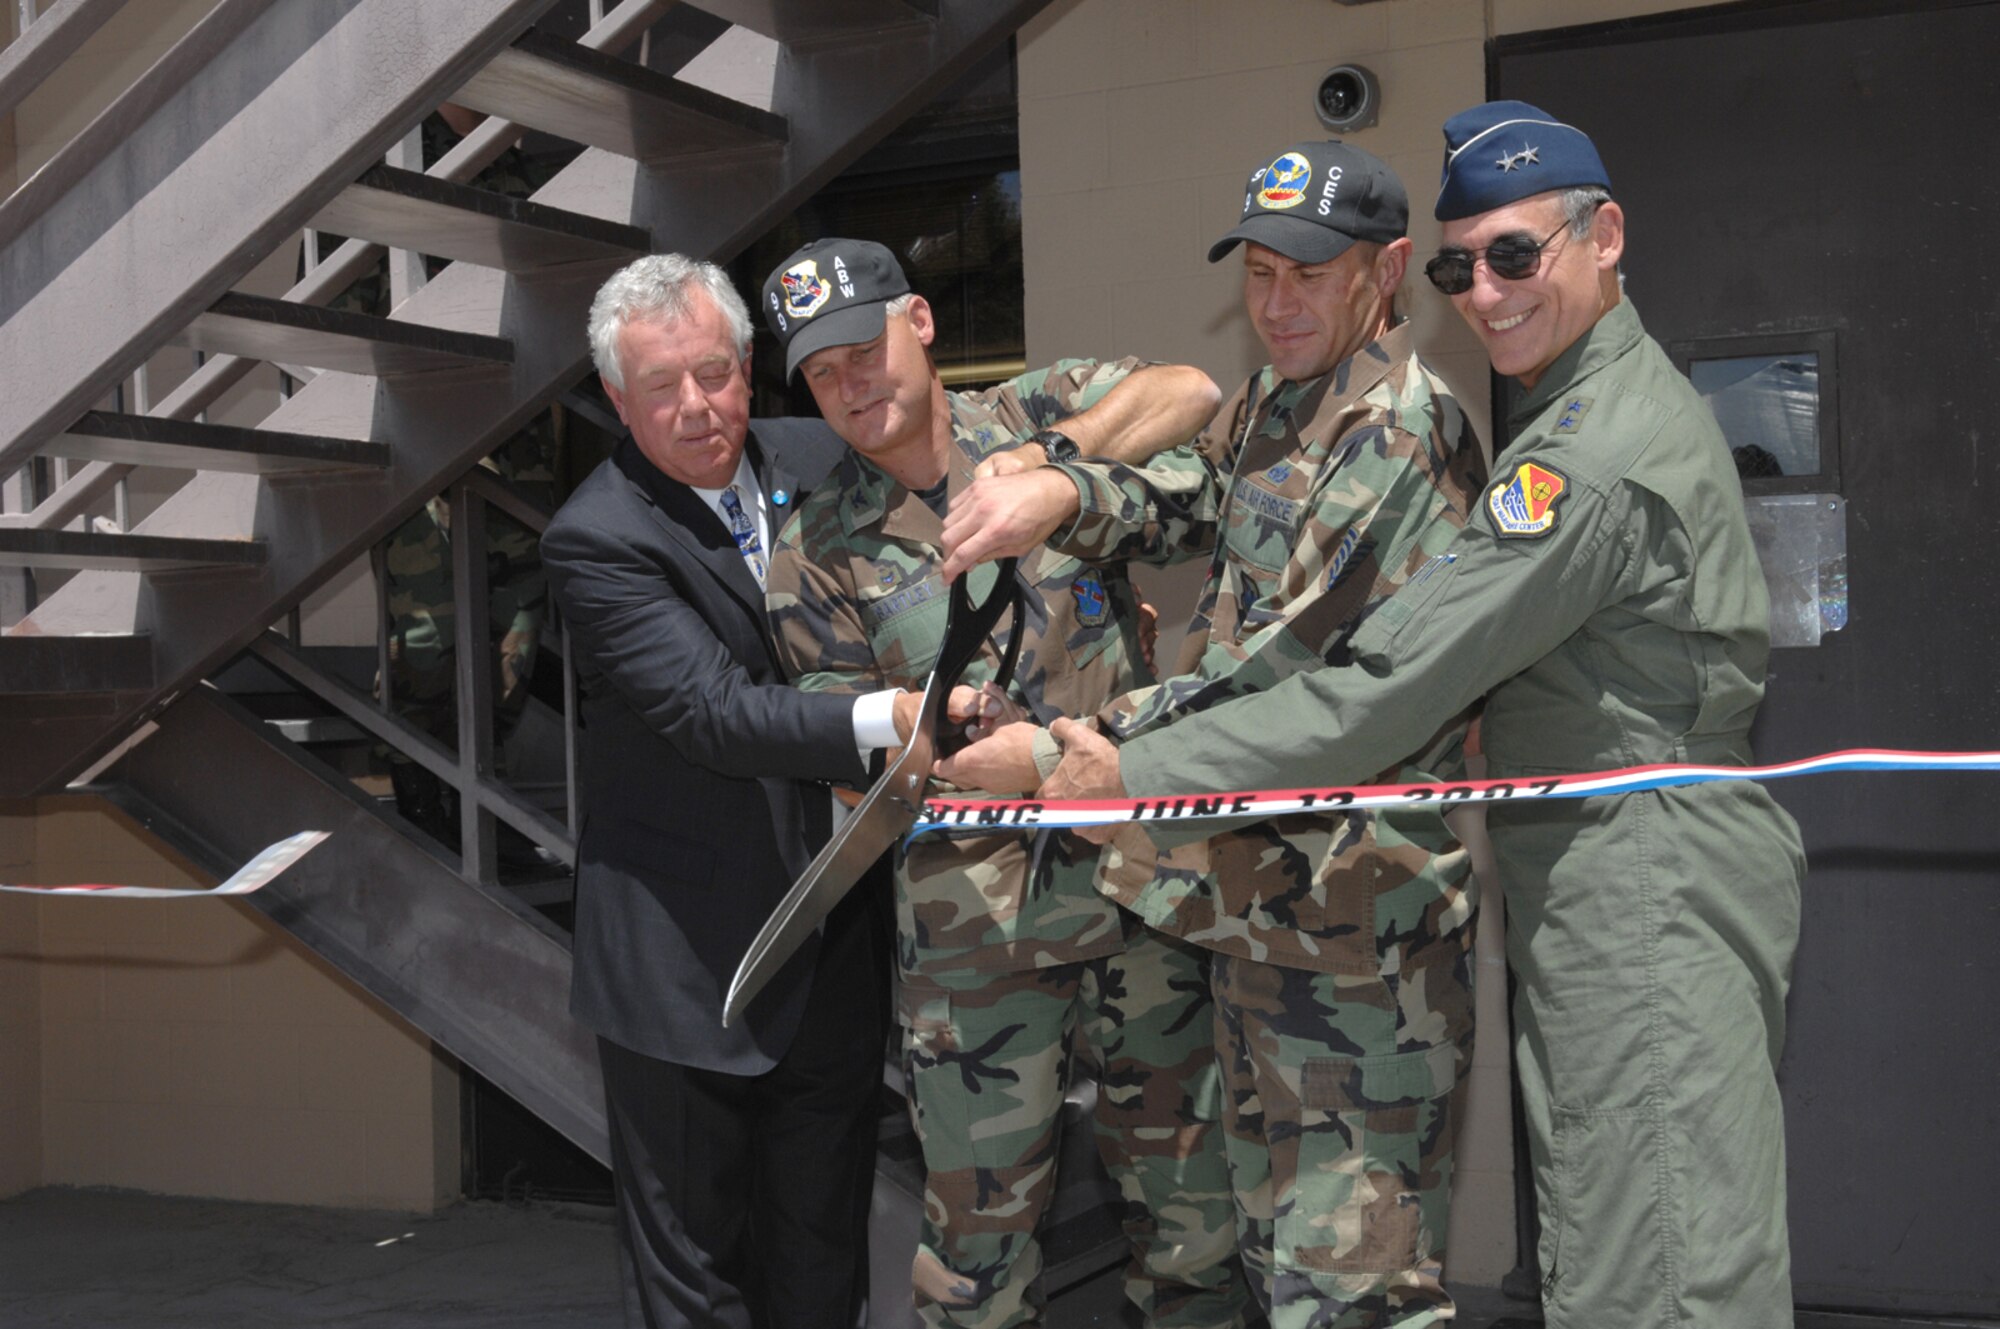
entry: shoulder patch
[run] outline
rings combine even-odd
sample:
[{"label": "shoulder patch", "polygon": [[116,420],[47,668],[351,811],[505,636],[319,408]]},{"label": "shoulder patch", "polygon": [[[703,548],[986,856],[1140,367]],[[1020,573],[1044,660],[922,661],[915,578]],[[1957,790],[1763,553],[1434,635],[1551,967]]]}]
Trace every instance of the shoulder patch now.
[{"label": "shoulder patch", "polygon": [[1556,504],[1568,487],[1566,479],[1554,471],[1531,462],[1525,462],[1518,466],[1511,478],[1504,479],[1489,491],[1487,505],[1497,537],[1532,538],[1546,535],[1556,525]]},{"label": "shoulder patch", "polygon": [[1101,626],[1109,616],[1109,597],[1101,574],[1093,569],[1084,572],[1073,580],[1071,591],[1076,603],[1079,621],[1086,626]]},{"label": "shoulder patch", "polygon": [[1585,396],[1576,396],[1567,401],[1552,432],[1573,434],[1578,432],[1581,424],[1593,403],[1593,398]]}]

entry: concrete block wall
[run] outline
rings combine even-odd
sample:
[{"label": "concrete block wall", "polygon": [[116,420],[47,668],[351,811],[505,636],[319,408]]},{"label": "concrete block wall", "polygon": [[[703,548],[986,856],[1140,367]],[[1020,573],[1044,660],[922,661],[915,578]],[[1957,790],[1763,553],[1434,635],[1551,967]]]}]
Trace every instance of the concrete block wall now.
[{"label": "concrete block wall", "polygon": [[[0,1069],[0,1195],[36,1185],[99,1185],[229,1199],[425,1211],[456,1197],[459,1177],[458,1084],[454,1067],[424,1038],[242,901],[134,901],[50,898],[0,916],[0,992],[32,988],[24,1002],[7,1001]],[[65,796],[37,800],[26,815],[1,822],[28,851],[8,871],[41,882],[94,881],[194,887],[207,881],[96,798]],[[13,1019],[21,1009],[38,1011],[34,1022]]]},{"label": "concrete block wall", "polygon": [[[1489,372],[1480,345],[1419,270],[1439,241],[1430,210],[1441,165],[1443,119],[1485,97],[1485,43],[1497,36],[1689,8],[1671,0],[1389,0],[1355,7],[1322,0],[1058,0],[1018,34],[1027,357],[1035,365],[1066,355],[1135,355],[1200,365],[1229,393],[1265,360],[1241,305],[1239,256],[1207,264],[1206,247],[1236,222],[1249,173],[1292,143],[1329,137],[1313,111],[1313,96],[1323,72],[1338,63],[1365,63],[1382,81],[1380,124],[1346,137],[1395,168],[1410,193],[1416,258],[1401,298],[1421,351],[1443,373],[1491,446]],[[1512,1159],[1500,890],[1489,888],[1479,944],[1479,1043],[1460,1146],[1450,1246],[1452,1276],[1473,1284],[1494,1285],[1514,1262]],[[1200,579],[1197,568],[1145,583],[1162,610],[1162,659],[1170,659]]]}]

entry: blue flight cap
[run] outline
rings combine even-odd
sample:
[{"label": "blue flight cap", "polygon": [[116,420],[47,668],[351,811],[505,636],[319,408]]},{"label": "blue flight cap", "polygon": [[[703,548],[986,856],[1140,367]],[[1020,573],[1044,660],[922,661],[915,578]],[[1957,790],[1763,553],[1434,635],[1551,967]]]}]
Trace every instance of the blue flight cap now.
[{"label": "blue flight cap", "polygon": [[1518,101],[1494,101],[1464,111],[1445,122],[1446,155],[1434,215],[1440,221],[1457,220],[1486,212],[1534,195],[1563,188],[1597,186],[1610,190],[1608,175],[1589,136],[1532,105]]}]

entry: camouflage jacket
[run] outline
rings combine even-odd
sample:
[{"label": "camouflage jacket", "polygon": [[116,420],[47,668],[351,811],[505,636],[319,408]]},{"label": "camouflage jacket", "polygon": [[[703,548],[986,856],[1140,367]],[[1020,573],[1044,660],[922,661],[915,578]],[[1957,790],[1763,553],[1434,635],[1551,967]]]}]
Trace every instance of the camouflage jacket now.
[{"label": "camouflage jacket", "polygon": [[[943,522],[921,499],[867,460],[851,452],[786,525],[775,543],[766,596],[785,669],[803,689],[864,692],[886,687],[923,688],[941,645],[949,597],[937,571]],[[905,973],[1016,971],[1092,958],[1123,949],[1127,919],[1092,888],[1099,850],[1071,834],[1043,831],[1033,837],[924,838],[912,845],[897,867],[898,961]],[[1019,562],[1024,623],[1006,616],[962,680],[974,686],[997,675],[1010,633],[1026,632],[1009,695],[1043,720],[1095,712],[1112,698],[1149,681],[1137,638],[1136,595],[1119,563],[1098,567],[1045,548]],[[1065,361],[979,394],[951,393],[952,428],[957,450],[947,475],[947,494],[956,497],[978,461],[1097,401],[1138,362]],[[990,563],[968,573],[968,591],[978,603],[991,591],[998,570]]]},{"label": "camouflage jacket", "polygon": [[[1215,494],[1224,493],[1218,525],[1206,527],[1214,554],[1175,679],[1118,699],[1099,714],[1104,728],[1121,742],[1232,698],[1269,689],[1292,674],[1326,667],[1355,627],[1403,584],[1422,576],[1464,523],[1486,477],[1474,431],[1444,384],[1415,357],[1404,323],[1315,381],[1293,384],[1267,368],[1239,389],[1193,455],[1165,454],[1143,473],[1086,463],[1066,467],[1084,492],[1083,516],[1056,544],[1084,559],[1120,549],[1183,547],[1198,540]],[[1245,958],[1340,974],[1388,974],[1446,958],[1468,944],[1472,907],[1467,854],[1435,812],[1399,812],[1277,818],[1163,852],[1134,827],[1122,831],[1105,852],[1098,888],[1156,927]],[[1404,783],[1449,778],[1461,770],[1463,716],[1446,724],[1424,750],[1379,777]]]}]

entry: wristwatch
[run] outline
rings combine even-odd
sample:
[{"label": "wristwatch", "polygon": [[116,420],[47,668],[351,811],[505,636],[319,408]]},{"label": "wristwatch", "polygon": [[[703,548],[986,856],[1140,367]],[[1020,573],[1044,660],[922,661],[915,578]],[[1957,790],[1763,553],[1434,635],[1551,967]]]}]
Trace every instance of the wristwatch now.
[{"label": "wristwatch", "polygon": [[1034,434],[1029,441],[1042,446],[1048,464],[1063,464],[1078,460],[1082,454],[1079,448],[1071,438],[1056,429],[1043,429]]}]

